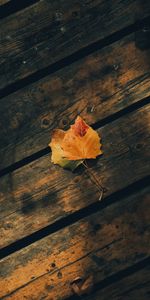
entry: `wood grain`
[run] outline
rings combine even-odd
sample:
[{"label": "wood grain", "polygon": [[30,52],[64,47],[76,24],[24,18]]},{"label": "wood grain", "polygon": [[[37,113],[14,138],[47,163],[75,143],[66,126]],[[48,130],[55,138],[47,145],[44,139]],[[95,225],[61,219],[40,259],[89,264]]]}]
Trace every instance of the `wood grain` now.
[{"label": "wood grain", "polygon": [[122,300],[134,300],[132,299],[141,300],[149,300],[150,292],[150,279],[149,281],[150,275],[150,267],[148,266],[143,269],[123,279],[116,283],[106,287],[106,288],[100,290],[85,298],[85,300],[106,300],[110,299],[115,300],[117,299]]},{"label": "wood grain", "polygon": [[83,282],[92,277],[90,281],[91,288],[95,284],[111,275],[132,265],[149,256],[149,216],[150,210],[148,193],[150,189],[146,188],[140,192],[136,193],[125,198],[88,217],[37,242],[13,254],[2,260],[0,264],[1,274],[1,300],[5,294],[13,294],[5,298],[14,300],[21,299],[65,299],[73,294],[72,287],[72,283],[78,278],[82,278]]},{"label": "wood grain", "polygon": [[0,87],[1,89],[46,67],[84,47],[117,31],[133,23],[137,20],[141,19],[150,14],[149,0],[142,1],[140,0],[127,0],[129,1],[118,0],[114,1],[110,0],[105,1],[99,0],[89,1],[85,0],[81,1],[77,0],[67,1],[60,0],[50,1],[42,0],[34,5],[12,15],[1,21],[0,25],[1,39],[0,55],[1,59],[0,64]]},{"label": "wood grain", "polygon": [[135,35],[133,34],[109,46],[82,60],[67,67],[51,76],[49,76],[5,98],[1,99],[0,112],[0,141],[0,170],[48,146],[52,130],[57,127],[61,128],[65,128],[74,121],[75,117],[79,114],[90,124],[97,122],[139,101],[145,97],[150,96],[150,65],[149,60],[150,54],[150,50],[141,50],[135,42]]},{"label": "wood grain", "polygon": [[[84,169],[80,169],[73,173],[50,163],[49,155],[37,160],[5,176],[0,179],[0,188],[1,226],[0,246],[3,247],[36,231],[80,209],[98,201],[99,197],[99,193],[96,187],[87,174]],[[148,175],[149,175],[149,152],[150,148],[149,137],[149,129],[150,105],[148,105],[115,121],[103,127],[98,131],[102,138],[103,150],[104,154],[97,160],[93,162],[93,171],[97,177],[107,189],[105,196],[111,195],[113,193],[124,188]]]}]

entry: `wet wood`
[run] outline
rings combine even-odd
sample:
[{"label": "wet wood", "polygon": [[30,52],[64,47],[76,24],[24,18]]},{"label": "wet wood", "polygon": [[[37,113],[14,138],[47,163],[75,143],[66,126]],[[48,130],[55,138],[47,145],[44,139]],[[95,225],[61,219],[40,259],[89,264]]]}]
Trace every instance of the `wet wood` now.
[{"label": "wet wood", "polygon": [[111,0],[105,1],[99,0],[89,1],[85,0],[81,1],[77,0],[67,1],[60,0],[50,1],[42,0],[34,5],[12,15],[1,21],[0,26],[1,35],[0,68],[0,87],[1,89],[46,67],[84,47],[117,31],[149,15],[150,11],[149,0],[142,1],[138,0],[123,1],[117,0],[115,2]]},{"label": "wet wood", "polygon": [[121,270],[123,270],[135,263],[139,262],[148,256],[150,252],[149,241],[149,217],[150,209],[148,193],[150,192],[148,187],[141,191],[124,198],[100,211],[37,242],[13,254],[2,260],[0,264],[1,274],[1,299],[6,295],[6,299],[20,300],[21,299],[64,299],[73,295],[72,284],[80,279],[84,282],[90,278],[89,282],[91,287],[99,282]]},{"label": "wet wood", "polygon": [[128,276],[121,280],[117,282],[110,285],[103,289],[101,289],[95,293],[91,294],[90,296],[85,298],[84,300],[106,300],[110,299],[115,300],[117,299],[122,300],[128,299],[129,300],[137,299],[135,300],[149,300],[150,292],[150,281],[149,277],[150,273],[150,267],[148,266],[143,269],[129,276]]},{"label": "wet wood", "polygon": [[[98,201],[99,197],[99,193],[95,185],[91,181],[88,174],[82,168],[73,173],[50,163],[49,155],[47,155],[5,176],[0,179],[0,185],[1,229],[0,245],[3,247],[36,231],[52,223],[57,220],[93,203]],[[104,154],[97,160],[93,162],[93,171],[97,177],[107,189],[105,197],[141,179],[149,174],[149,164],[148,166],[150,148],[149,137],[149,130],[150,104],[119,119],[103,127],[98,131],[102,138],[103,150]]]},{"label": "wet wood", "polygon": [[136,43],[134,34],[133,34],[109,46],[58,72],[5,98],[1,99],[0,112],[1,117],[0,122],[0,141],[0,169],[2,169],[48,146],[52,130],[57,127],[62,128],[66,128],[75,118],[79,114],[90,124],[97,122],[139,101],[145,97],[150,96],[150,66],[149,62],[150,50],[141,50]]}]

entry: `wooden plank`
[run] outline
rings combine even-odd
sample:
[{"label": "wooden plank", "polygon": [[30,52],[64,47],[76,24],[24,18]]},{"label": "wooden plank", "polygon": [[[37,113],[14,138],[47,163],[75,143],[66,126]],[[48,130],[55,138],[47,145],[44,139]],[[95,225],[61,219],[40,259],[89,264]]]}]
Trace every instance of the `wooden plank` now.
[{"label": "wooden plank", "polygon": [[51,76],[49,76],[40,81],[21,90],[5,98],[1,99],[0,112],[1,117],[0,122],[0,141],[0,169],[2,169],[46,147],[49,141],[52,130],[57,127],[64,128],[73,121],[75,117],[79,114],[90,124],[97,122],[137,102],[145,97],[150,96],[150,67],[148,61],[150,54],[150,50],[142,50],[137,47],[135,43],[135,35],[133,34],[109,46],[82,60],[67,67]]},{"label": "wooden plank", "polygon": [[3,19],[7,17],[12,14],[16,13],[18,11],[25,9],[25,8],[34,4],[39,1],[41,0],[21,0],[23,1],[15,0],[0,0],[0,19]]},{"label": "wooden plank", "polygon": [[149,217],[150,209],[148,192],[150,188],[148,188],[127,197],[86,218],[47,237],[3,259],[0,264],[1,274],[1,299],[6,295],[6,299],[11,299],[15,300],[20,299],[65,299],[73,294],[71,283],[75,282],[75,279],[81,277],[83,281],[92,276],[93,278],[91,285],[95,284],[116,273],[142,260],[148,256],[150,252],[149,241]]},{"label": "wooden plank", "polygon": [[[0,199],[1,215],[1,226],[0,246],[3,247],[36,231],[71,213],[98,201],[99,197],[99,193],[87,174],[84,169],[80,169],[75,173],[70,172],[50,163],[49,155],[46,156],[23,167],[5,176],[0,179],[0,187],[1,195]],[[98,131],[102,137],[103,149],[104,153],[94,164],[93,171],[97,177],[107,189],[106,196],[124,188],[133,183],[141,179],[149,174],[149,152],[150,146],[149,139],[150,139],[148,130],[150,113],[150,105],[146,106],[115,121],[103,127]]]},{"label": "wooden plank", "polygon": [[117,299],[122,300],[128,299],[129,300],[137,299],[135,300],[149,300],[150,294],[150,267],[148,266],[143,269],[127,277],[112,285],[98,291],[94,294],[90,295],[90,296],[85,298],[85,300],[106,300],[110,299],[115,300]]},{"label": "wooden plank", "polygon": [[[20,8],[20,3],[19,4],[20,1],[19,1],[13,0],[0,0],[0,6],[5,4],[9,4],[11,5],[7,7],[10,7],[11,6],[15,8],[16,10],[18,8],[18,4]],[[24,2],[28,3],[27,4],[27,5],[31,5],[31,3],[35,0],[25,0],[27,1],[22,1],[20,2],[23,2],[21,3],[24,7],[25,3],[23,3]]]},{"label": "wooden plank", "polygon": [[113,1],[111,0],[104,1],[100,0],[89,1],[85,0],[81,1],[77,0],[67,1],[60,0],[50,1],[42,0],[34,5],[12,15],[1,21],[0,25],[1,39],[0,86],[1,89],[19,80],[28,76],[41,69],[46,67],[84,47],[117,31],[133,23],[139,19],[149,15],[150,11],[149,0],[145,0],[144,4],[138,0],[130,0],[126,1],[120,0]]}]

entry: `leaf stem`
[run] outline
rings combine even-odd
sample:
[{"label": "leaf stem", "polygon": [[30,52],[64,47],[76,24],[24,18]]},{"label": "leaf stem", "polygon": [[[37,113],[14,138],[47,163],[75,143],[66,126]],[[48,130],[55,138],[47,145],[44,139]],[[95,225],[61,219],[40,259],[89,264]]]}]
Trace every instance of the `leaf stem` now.
[{"label": "leaf stem", "polygon": [[90,176],[90,179],[94,182],[98,189],[100,193],[99,201],[100,200],[101,200],[103,196],[104,190],[104,188],[100,183],[95,175],[88,166],[86,162],[87,161],[83,161],[82,163],[88,172]]}]

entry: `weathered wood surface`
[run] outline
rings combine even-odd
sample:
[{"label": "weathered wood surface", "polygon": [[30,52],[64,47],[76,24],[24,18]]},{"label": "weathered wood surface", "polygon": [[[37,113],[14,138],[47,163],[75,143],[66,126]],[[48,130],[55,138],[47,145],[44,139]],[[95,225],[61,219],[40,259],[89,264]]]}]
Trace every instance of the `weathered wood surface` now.
[{"label": "weathered wood surface", "polygon": [[[20,0],[0,0],[0,6],[5,4],[9,4],[13,6],[11,7],[14,7],[14,10],[16,8],[17,10],[18,6],[18,4],[20,8]],[[21,1],[22,3],[21,2],[22,6],[23,4],[28,3],[25,5],[31,5],[34,0],[23,0]]]},{"label": "weathered wood surface", "polygon": [[85,298],[85,300],[106,300],[110,299],[115,300],[144,300],[149,300],[150,296],[150,267],[148,266],[143,269],[123,279],[118,282],[98,291],[94,294],[90,295],[90,296]]},{"label": "weathered wood surface", "polygon": [[133,34],[109,46],[82,60],[67,67],[51,76],[49,76],[5,98],[1,99],[0,112],[1,117],[0,122],[0,158],[0,169],[12,164],[46,147],[49,141],[52,130],[57,127],[64,128],[73,121],[79,113],[90,125],[105,118],[137,102],[145,97],[150,96],[150,63],[149,65],[150,50],[140,50],[135,43],[135,35]]},{"label": "weathered wood surface", "polygon": [[[48,225],[59,219],[88,205],[97,201],[99,197],[99,192],[84,170],[79,170],[74,174],[50,163],[49,155],[47,155],[5,176],[0,179],[0,190],[1,226],[0,246],[3,247]],[[149,136],[149,132],[150,104],[115,121],[103,127],[98,131],[102,137],[103,148],[104,154],[98,159],[93,168],[94,172],[101,181],[107,190],[106,194],[107,196],[141,179],[149,174],[149,153],[150,149]]]},{"label": "weathered wood surface", "polygon": [[[102,205],[98,205],[99,192],[84,169],[80,167],[74,174],[50,163],[49,154],[29,164],[0,178],[0,246],[3,252],[6,246],[11,251],[13,242],[19,242],[22,249],[2,259],[0,266],[0,298],[9,300],[32,299],[62,300],[73,295],[73,281],[81,276],[84,287],[88,281],[92,291],[89,300],[128,299],[144,300],[149,299],[148,283],[148,267],[138,272],[102,289],[101,283],[120,271],[126,274],[126,268],[131,267],[136,263],[142,262],[150,255],[149,208],[149,187],[142,187],[143,179],[150,174],[148,162],[150,149],[149,136],[150,105],[142,99],[150,97],[150,51],[143,42],[145,29],[130,35],[80,60],[82,52],[75,57],[78,61],[38,81],[35,80],[55,71],[53,63],[58,62],[56,69],[61,69],[60,60],[128,26],[150,14],[149,1],[133,0],[124,1],[80,0],[68,1],[60,0],[52,1],[43,0],[2,20],[0,24],[0,37],[1,41],[0,52],[0,88],[5,96],[10,92],[8,86],[31,75],[35,74],[29,85],[6,97],[1,99],[0,112],[0,170],[46,147],[49,141],[52,130],[57,127],[66,128],[79,113],[90,125],[99,121],[98,125],[109,123],[98,129],[102,139],[104,155],[91,163],[93,172],[106,188]],[[99,207],[98,212],[83,218],[72,225],[66,227],[66,220],[72,221],[72,213],[77,212],[76,216],[83,217],[88,210],[88,206],[95,203],[94,208]],[[39,230],[49,225],[54,228],[55,222],[64,219],[51,233],[42,239]],[[39,240],[26,247],[24,241],[20,240],[25,237],[28,242],[32,233],[39,233]],[[128,196],[118,192],[121,198],[105,198],[125,188]],[[124,116],[110,123],[114,114],[123,110]],[[138,182],[142,189],[134,192],[128,186]],[[94,286],[99,284],[101,290],[94,295]],[[11,1],[0,0],[0,6]],[[143,107],[131,113],[135,103],[134,109],[143,105]],[[21,81],[20,88],[28,82]],[[83,215],[78,212],[83,208],[85,208]],[[64,65],[71,64],[66,59]],[[8,14],[13,12],[12,6]],[[19,5],[17,10],[24,7]],[[121,35],[114,35],[119,39]],[[130,31],[136,27],[131,26]]]},{"label": "weathered wood surface", "polygon": [[84,281],[92,275],[91,285],[96,284],[107,277],[136,263],[149,256],[150,252],[149,216],[150,210],[150,200],[148,196],[149,188],[146,188],[141,191],[125,198],[88,217],[37,242],[3,259],[0,264],[1,274],[1,280],[0,285],[1,289],[1,299],[7,294],[13,294],[5,298],[14,300],[27,299],[65,299],[73,294],[71,284],[76,278],[81,277]]},{"label": "weathered wood surface", "polygon": [[34,5],[12,15],[1,21],[0,25],[1,39],[0,58],[1,56],[0,67],[0,89],[30,75],[39,70],[73,53],[78,50],[123,28],[146,16],[148,16],[150,12],[149,0],[142,1],[138,0],[127,0],[129,1],[118,0],[114,1],[110,0],[105,1],[99,0],[90,1],[84,0],[69,0],[65,1],[61,0],[50,1],[42,0]]}]

